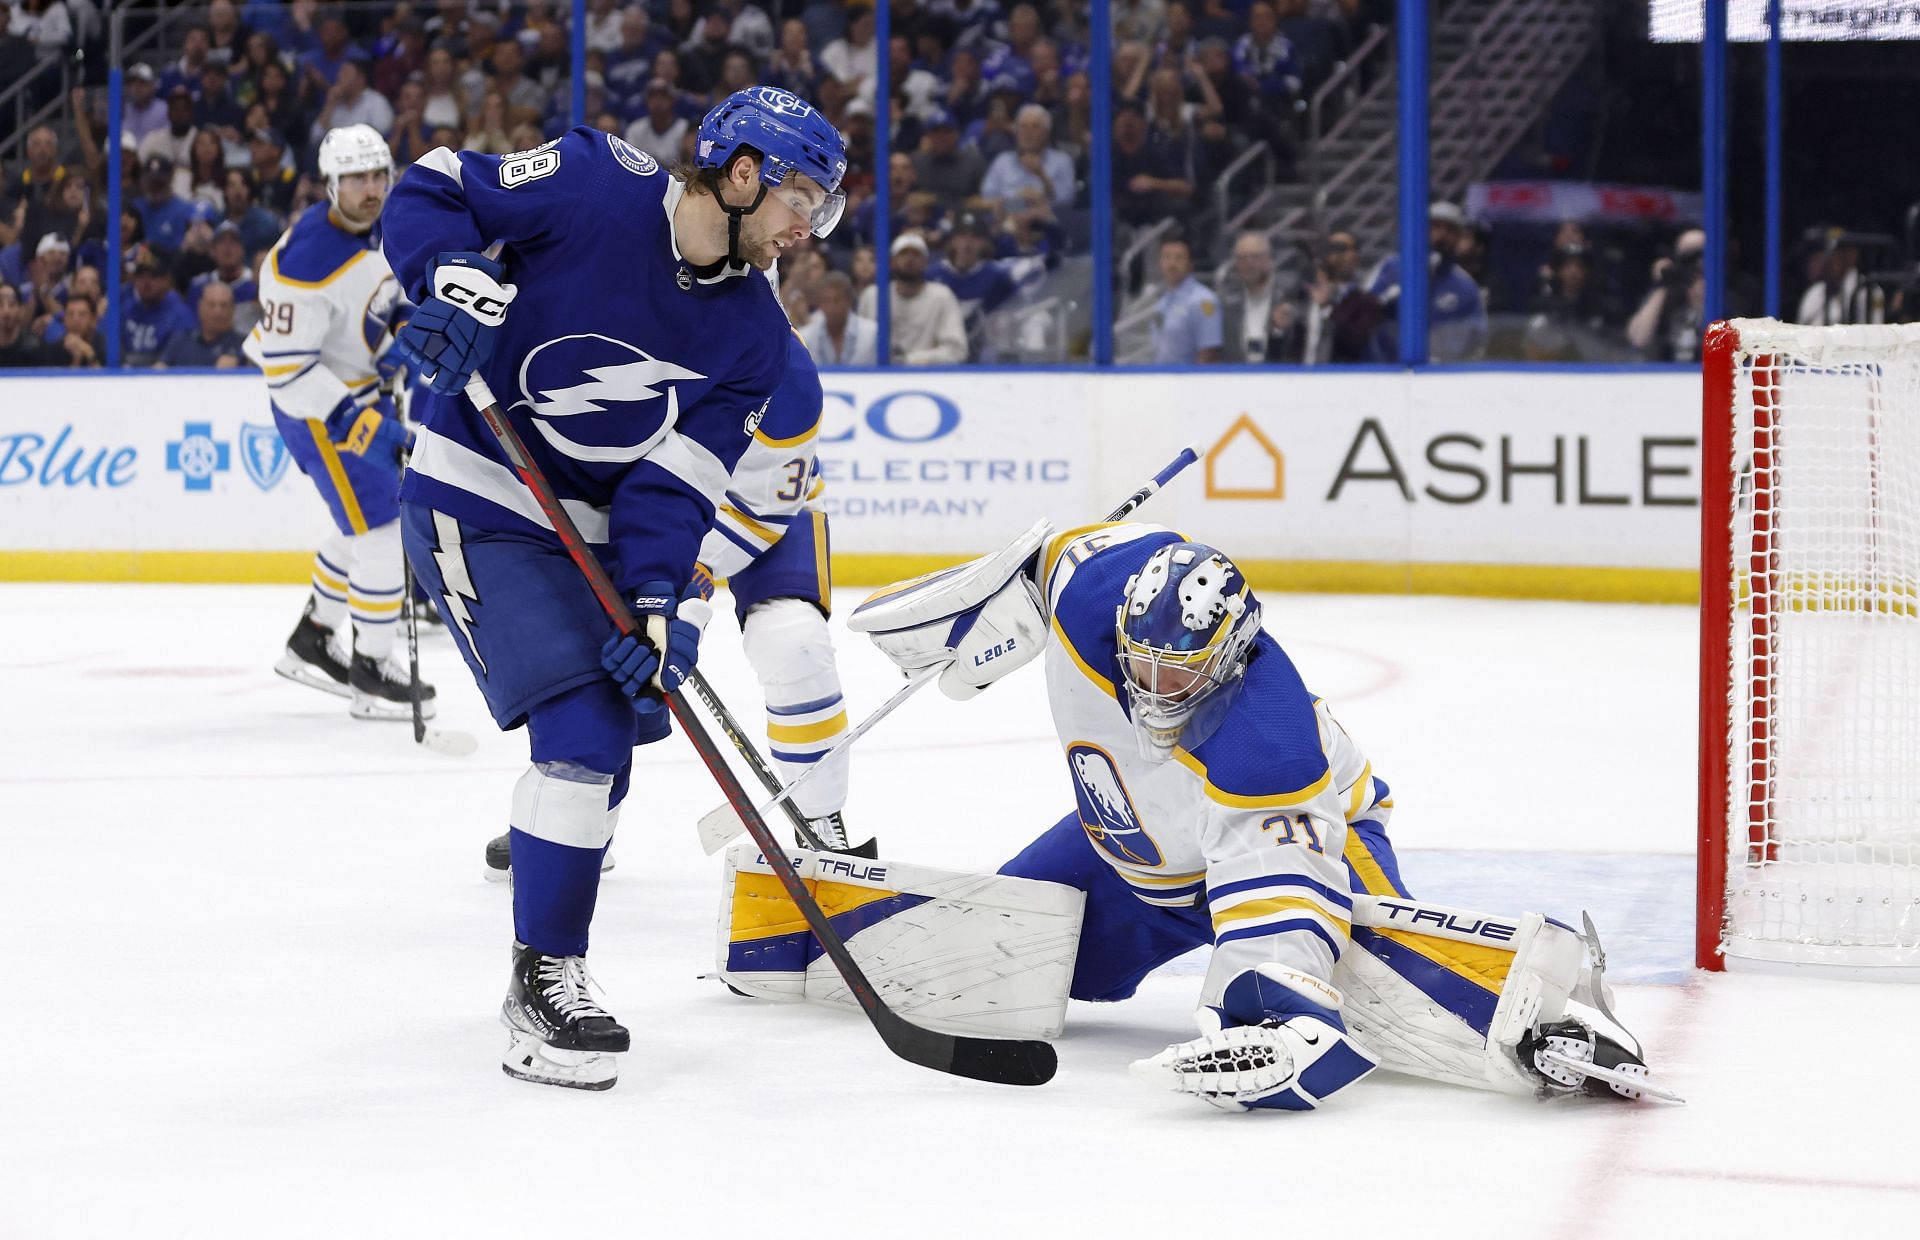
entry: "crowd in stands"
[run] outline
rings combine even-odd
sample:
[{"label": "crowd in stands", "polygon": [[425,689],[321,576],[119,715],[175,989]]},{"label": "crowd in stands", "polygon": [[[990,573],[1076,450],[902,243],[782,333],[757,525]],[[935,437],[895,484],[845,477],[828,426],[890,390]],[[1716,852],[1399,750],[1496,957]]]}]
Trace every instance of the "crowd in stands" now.
[{"label": "crowd in stands", "polygon": [[[690,159],[699,118],[725,93],[756,82],[786,87],[815,102],[849,139],[848,212],[839,230],[782,258],[782,296],[791,317],[823,363],[866,366],[877,361],[876,243],[888,239],[891,361],[912,365],[1033,357],[1024,314],[1052,292],[1090,302],[1093,110],[1087,1],[893,0],[889,46],[878,47],[872,0],[590,0],[586,9],[585,120],[672,166]],[[119,158],[123,189],[122,361],[135,366],[238,366],[238,341],[257,319],[256,271],[292,218],[326,196],[313,164],[319,140],[331,127],[366,123],[386,135],[401,169],[436,147],[508,154],[559,136],[571,118],[573,70],[566,0],[420,0],[379,6],[214,0],[177,6],[125,68]],[[1262,230],[1227,235],[1210,190],[1225,167],[1263,143],[1282,178],[1294,175],[1307,101],[1371,27],[1391,17],[1391,0],[1112,0],[1112,220],[1116,251],[1170,218],[1180,226],[1154,253],[1152,359],[1161,362],[1385,362],[1397,357],[1398,256],[1364,253],[1354,233],[1336,228],[1288,263]],[[1697,354],[1702,307],[1701,234],[1676,227],[1660,247],[1625,245],[1573,222],[1515,239],[1436,202],[1430,231],[1430,353],[1437,359],[1684,360]],[[35,127],[0,188],[0,365],[104,365],[107,95],[98,84],[73,90],[71,131]],[[1920,315],[1920,301],[1862,282],[1854,237],[1833,229],[1809,255],[1803,319],[1853,321]],[[0,0],[0,70],[99,45],[103,6],[91,0]],[[882,54],[889,68],[890,159],[877,166],[876,93]],[[1755,310],[1752,282],[1735,279],[1729,309]],[[891,218],[878,227],[878,176],[887,177]]]}]

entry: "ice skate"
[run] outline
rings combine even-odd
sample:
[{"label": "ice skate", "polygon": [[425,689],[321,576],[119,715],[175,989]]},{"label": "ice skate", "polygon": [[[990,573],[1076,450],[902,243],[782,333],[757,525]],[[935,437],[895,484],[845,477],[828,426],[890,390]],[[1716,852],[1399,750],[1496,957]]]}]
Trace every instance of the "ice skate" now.
[{"label": "ice skate", "polygon": [[508,995],[502,1005],[501,1018],[510,1031],[510,1045],[502,1061],[503,1072],[518,1079],[570,1088],[605,1091],[617,1081],[617,1062],[613,1056],[630,1048],[629,1032],[588,996],[593,984],[583,956],[550,957],[516,941],[513,948],[513,971]]},{"label": "ice skate", "polygon": [[273,670],[282,677],[339,697],[350,697],[349,676],[349,655],[338,631],[326,628],[313,619],[314,602],[310,599]]},{"label": "ice skate", "polygon": [[[488,841],[486,848],[484,877],[490,882],[511,883],[510,833],[504,833]],[[616,867],[610,847],[603,855],[599,872],[604,874]]]},{"label": "ice skate", "polygon": [[[827,851],[871,860],[877,857],[877,837],[857,846],[851,845],[846,829],[842,812],[836,811],[820,817],[808,819],[808,826]],[[808,847],[807,841],[796,832],[795,843],[801,847]]]},{"label": "ice skate", "polygon": [[1592,1097],[1634,1101],[1646,1096],[1669,1102],[1683,1102],[1677,1094],[1655,1081],[1640,1055],[1608,1035],[1600,1033],[1581,1019],[1570,1018],[1537,1027],[1521,1040],[1518,1050],[1522,1061],[1541,1081],[1541,1095],[1547,1097],[1580,1093]]},{"label": "ice skate", "polygon": [[[391,658],[380,662],[356,652],[347,671],[352,700],[349,713],[357,719],[406,721],[412,718],[411,679],[405,662]],[[422,718],[432,719],[436,711],[436,690],[423,680],[419,685]]]}]

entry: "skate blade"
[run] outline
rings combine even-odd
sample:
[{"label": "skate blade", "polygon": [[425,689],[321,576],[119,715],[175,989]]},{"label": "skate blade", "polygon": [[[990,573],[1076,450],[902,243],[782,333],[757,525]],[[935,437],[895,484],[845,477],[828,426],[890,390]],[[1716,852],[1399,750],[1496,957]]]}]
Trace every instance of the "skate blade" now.
[{"label": "skate blade", "polygon": [[333,696],[347,698],[352,695],[349,687],[313,670],[310,665],[292,655],[283,655],[273,669],[277,675],[295,683],[319,690]]},{"label": "skate blade", "polygon": [[512,1028],[509,1047],[502,1059],[502,1071],[511,1077],[532,1083],[592,1091],[610,1090],[617,1082],[617,1059],[613,1053],[569,1051],[549,1046],[536,1036]]},{"label": "skate blade", "polygon": [[[353,694],[349,713],[353,718],[372,721],[401,721],[410,722],[412,718],[412,707],[410,703],[392,703],[369,695]],[[436,713],[436,703],[434,699],[425,699],[422,704],[422,720],[434,719]]]},{"label": "skate blade", "polygon": [[1544,1049],[1537,1053],[1539,1057],[1563,1068],[1604,1082],[1631,1100],[1636,1100],[1642,1095],[1666,1102],[1685,1105],[1685,1099],[1672,1090],[1654,1081],[1643,1067],[1631,1071],[1625,1068],[1605,1068],[1550,1049]]}]

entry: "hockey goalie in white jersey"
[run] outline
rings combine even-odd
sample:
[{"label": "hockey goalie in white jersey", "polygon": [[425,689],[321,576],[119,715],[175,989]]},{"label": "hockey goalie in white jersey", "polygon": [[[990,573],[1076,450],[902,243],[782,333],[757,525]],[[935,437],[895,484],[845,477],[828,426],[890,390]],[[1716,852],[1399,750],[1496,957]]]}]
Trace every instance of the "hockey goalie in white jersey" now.
[{"label": "hockey goalie in white jersey", "polygon": [[1261,604],[1225,554],[1154,524],[1098,525],[1054,535],[1043,522],[1002,553],[877,593],[849,622],[908,671],[946,664],[940,682],[951,697],[968,697],[1045,650],[1049,700],[1079,804],[1000,870],[1003,875],[1065,884],[1087,893],[1070,994],[1082,1000],[1124,1000],[1150,970],[1205,943],[1214,947],[1197,1011],[1202,1035],[1133,1065],[1136,1073],[1222,1108],[1309,1110],[1379,1067],[1469,1086],[1526,1094],[1583,1093],[1610,1097],[1669,1096],[1648,1077],[1636,1043],[1611,1016],[1597,939],[1535,914],[1497,918],[1410,898],[1386,834],[1393,803],[1386,784],[1261,624]]}]

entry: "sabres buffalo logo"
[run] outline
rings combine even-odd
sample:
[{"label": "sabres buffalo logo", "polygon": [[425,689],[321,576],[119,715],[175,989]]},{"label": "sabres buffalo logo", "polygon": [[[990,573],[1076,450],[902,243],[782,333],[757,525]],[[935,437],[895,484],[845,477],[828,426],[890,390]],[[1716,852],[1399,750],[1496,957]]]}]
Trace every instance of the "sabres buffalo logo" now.
[{"label": "sabres buffalo logo", "polygon": [[1163,855],[1140,823],[1138,815],[1111,756],[1097,745],[1075,742],[1066,751],[1075,786],[1080,822],[1092,842],[1115,860],[1133,866],[1158,867],[1164,863]]}]

